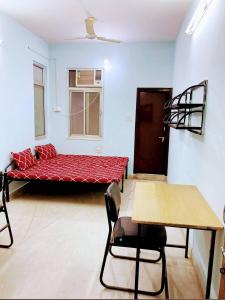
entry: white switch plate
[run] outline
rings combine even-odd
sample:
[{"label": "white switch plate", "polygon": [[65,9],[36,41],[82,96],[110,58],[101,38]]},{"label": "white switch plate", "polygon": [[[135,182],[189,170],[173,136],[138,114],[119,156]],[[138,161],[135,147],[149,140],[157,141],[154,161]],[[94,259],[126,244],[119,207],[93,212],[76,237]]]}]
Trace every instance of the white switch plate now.
[{"label": "white switch plate", "polygon": [[53,109],[54,112],[61,112],[61,107],[59,106],[54,106]]},{"label": "white switch plate", "polygon": [[96,154],[102,154],[102,147],[100,146],[96,146],[95,150]]}]

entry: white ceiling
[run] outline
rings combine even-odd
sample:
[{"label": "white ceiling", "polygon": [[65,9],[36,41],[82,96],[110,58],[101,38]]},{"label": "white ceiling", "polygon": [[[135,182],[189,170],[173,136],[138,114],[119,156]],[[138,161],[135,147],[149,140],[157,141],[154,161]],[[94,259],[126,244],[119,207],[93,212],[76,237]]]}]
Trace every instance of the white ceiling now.
[{"label": "white ceiling", "polygon": [[99,35],[109,38],[117,39],[126,42],[155,41],[170,41],[175,39],[191,0],[0,0],[0,11],[7,14],[15,19],[31,31],[50,43],[65,42],[65,38],[70,38],[76,36],[84,36],[85,32],[84,19],[88,16],[94,16],[98,19],[95,25],[95,32]]}]

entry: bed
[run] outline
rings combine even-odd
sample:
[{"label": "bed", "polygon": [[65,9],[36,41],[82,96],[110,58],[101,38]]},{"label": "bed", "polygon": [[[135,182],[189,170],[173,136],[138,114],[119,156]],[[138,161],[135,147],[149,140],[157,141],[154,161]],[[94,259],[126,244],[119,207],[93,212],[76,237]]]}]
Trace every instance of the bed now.
[{"label": "bed", "polygon": [[103,156],[81,155],[75,155],[57,154],[53,157],[46,159],[39,159],[30,167],[24,170],[12,167],[15,165],[13,161],[5,168],[6,192],[6,197],[9,202],[9,184],[13,181],[56,181],[71,182],[94,183],[109,184],[114,181],[122,184],[122,192],[123,188],[124,177],[127,177],[128,158],[126,157]]}]

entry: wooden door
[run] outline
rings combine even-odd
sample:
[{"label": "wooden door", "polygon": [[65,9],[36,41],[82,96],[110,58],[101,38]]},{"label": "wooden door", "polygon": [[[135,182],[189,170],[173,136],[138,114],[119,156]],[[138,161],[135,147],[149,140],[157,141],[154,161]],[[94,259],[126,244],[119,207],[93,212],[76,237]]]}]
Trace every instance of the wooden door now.
[{"label": "wooden door", "polygon": [[137,92],[136,115],[135,138],[134,165],[134,173],[161,174],[167,175],[168,148],[169,140],[169,127],[163,124],[164,110],[163,111],[164,104],[172,95],[172,89],[152,88],[138,88]]}]

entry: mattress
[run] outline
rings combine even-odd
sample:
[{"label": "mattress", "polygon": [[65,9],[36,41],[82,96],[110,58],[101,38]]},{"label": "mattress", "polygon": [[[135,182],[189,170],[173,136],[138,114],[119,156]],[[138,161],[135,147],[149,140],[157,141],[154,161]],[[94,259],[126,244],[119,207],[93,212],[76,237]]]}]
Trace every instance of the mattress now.
[{"label": "mattress", "polygon": [[127,166],[128,162],[128,157],[97,156],[81,155],[70,155],[58,154],[54,157],[46,160],[38,160],[36,164],[28,169],[21,171],[18,169],[9,170],[7,174],[9,178],[16,180],[42,180],[61,181],[76,182],[99,183],[110,183],[113,181],[119,183],[124,175],[124,171]]}]

